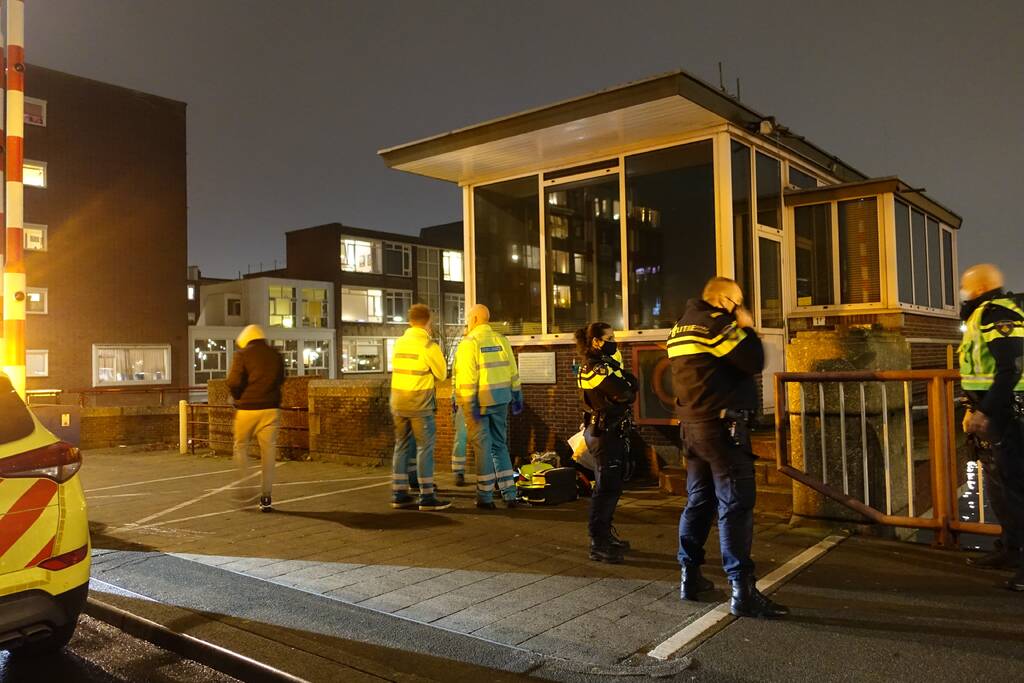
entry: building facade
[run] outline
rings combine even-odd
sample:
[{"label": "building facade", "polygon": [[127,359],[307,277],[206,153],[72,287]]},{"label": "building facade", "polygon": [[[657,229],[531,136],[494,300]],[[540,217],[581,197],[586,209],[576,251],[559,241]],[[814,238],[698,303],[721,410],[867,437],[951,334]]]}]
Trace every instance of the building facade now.
[{"label": "building facade", "polygon": [[[673,324],[712,275],[734,277],[742,286],[767,350],[766,375],[785,369],[787,352],[796,336],[817,331],[898,330],[909,345],[914,367],[944,365],[946,344],[957,343],[956,247],[961,218],[899,178],[871,178],[764,115],[687,73],[676,72],[380,151],[389,167],[459,184],[463,191],[467,303],[487,303],[496,327],[506,333],[519,352],[527,397],[537,408],[518,420],[517,446],[538,450],[553,448],[578,429],[579,419],[572,355],[573,331],[597,319],[613,325],[628,365],[640,375],[644,387],[636,409],[640,423],[671,425],[674,405],[663,345]],[[763,408],[774,410],[771,382],[764,382]],[[644,433],[657,442],[656,429]]]},{"label": "building facade", "polygon": [[465,313],[464,271],[461,222],[425,228],[416,236],[369,230],[333,223],[287,232],[287,266],[272,273],[281,277],[314,279],[328,282],[336,302],[336,362],[339,376],[389,373],[393,344],[407,326],[407,311],[413,303],[426,303],[434,313],[434,329],[447,353],[461,334]]},{"label": "building facade", "polygon": [[25,143],[25,260],[28,290],[26,333],[28,389],[72,392],[92,388],[183,385],[188,381],[185,277],[187,261],[186,104],[32,65],[26,74]]},{"label": "building facade", "polygon": [[189,327],[189,343],[191,364],[189,382],[192,387],[204,386],[211,380],[222,379],[227,376],[237,336],[247,324],[258,324],[264,329],[269,343],[283,355],[287,375],[326,378],[336,378],[334,311],[334,292],[330,282],[267,277],[257,277],[202,285],[200,289],[201,309],[197,324]]}]

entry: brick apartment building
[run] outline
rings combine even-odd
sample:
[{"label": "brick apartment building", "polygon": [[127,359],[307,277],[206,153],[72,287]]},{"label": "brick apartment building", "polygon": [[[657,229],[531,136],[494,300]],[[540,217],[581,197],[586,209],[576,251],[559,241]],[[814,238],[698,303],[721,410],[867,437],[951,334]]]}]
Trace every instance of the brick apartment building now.
[{"label": "brick apartment building", "polygon": [[186,144],[186,107],[184,103],[31,65],[26,76],[25,143],[25,260],[29,292],[26,331],[28,390],[59,389],[66,394],[89,388],[186,384],[188,375],[186,273],[187,255]]},{"label": "brick apartment building", "polygon": [[[333,223],[288,232],[286,236],[287,264],[285,268],[245,276],[312,280],[329,282],[333,289],[335,320],[338,375],[387,373],[393,342],[405,331],[407,310],[414,302],[426,303],[435,313],[435,328],[446,348],[460,336],[465,314],[465,300],[461,221],[423,228],[417,236],[370,230]],[[295,304],[285,296],[276,305],[288,309]]]}]

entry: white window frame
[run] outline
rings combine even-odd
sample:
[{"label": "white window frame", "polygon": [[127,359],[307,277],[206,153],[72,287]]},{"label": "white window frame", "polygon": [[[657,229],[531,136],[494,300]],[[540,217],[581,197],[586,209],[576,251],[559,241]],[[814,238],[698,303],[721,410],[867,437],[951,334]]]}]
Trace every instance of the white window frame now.
[{"label": "white window frame", "polygon": [[[309,329],[329,329],[331,325],[330,298],[330,289],[327,287],[299,287],[297,293],[297,311],[296,315],[298,327],[303,327]],[[306,308],[307,303],[319,303],[322,315],[316,319],[325,321],[325,326],[311,325],[304,324]],[[323,299],[307,299],[305,293],[308,290],[321,291],[325,294]]]},{"label": "white window frame", "polygon": [[[48,251],[48,225],[42,224],[30,223],[26,222],[23,226],[23,247],[24,251],[43,252]],[[33,249],[28,246],[28,231],[37,230],[41,232],[42,236],[42,248],[38,249]]]},{"label": "white window frame", "polygon": [[22,183],[27,187],[30,187],[40,189],[46,189],[48,186],[48,167],[47,162],[30,159],[23,159],[23,180],[24,178],[24,169],[29,166],[42,169],[43,181],[43,185],[34,185],[26,183]]},{"label": "white window frame", "polygon": [[[411,277],[413,272],[412,263],[412,249],[411,245],[397,242],[383,241],[381,249],[380,272],[385,275],[400,277]],[[402,271],[397,273],[395,272],[389,272],[385,270],[384,257],[388,251],[400,251],[402,254]]]},{"label": "white window frame", "polygon": [[[339,268],[344,272],[348,272],[370,274],[381,274],[382,270],[381,245],[380,241],[366,238],[343,236],[340,241]],[[346,263],[348,260],[348,248],[350,242],[352,246],[361,245],[367,245],[370,247],[371,261],[371,266],[369,270],[361,270],[354,264],[343,264],[340,257],[343,252],[346,256]]]},{"label": "white window frame", "polygon": [[[342,322],[367,323],[380,323],[384,322],[384,290],[379,288],[351,286],[353,287],[342,287],[341,294],[341,303],[339,316]],[[367,298],[367,320],[345,318],[345,297],[347,293],[350,296],[357,294],[361,294]],[[372,297],[376,297],[379,302],[380,316],[370,315],[371,311],[371,307],[368,300]]]},{"label": "white window frame", "polygon": [[[172,383],[172,361],[170,344],[114,344],[98,343],[92,345],[92,387],[125,386],[164,385]],[[158,349],[164,351],[164,360],[166,372],[166,378],[158,380],[140,380],[99,382],[98,378],[99,364],[99,352],[103,349]]]},{"label": "white window frame", "polygon": [[[267,326],[273,328],[292,329],[297,327],[297,320],[298,300],[299,295],[298,288],[293,285],[285,284],[272,284],[267,286],[266,292],[267,308]],[[274,313],[271,303],[280,300],[291,300],[291,315],[282,315]],[[271,296],[271,289],[291,289],[292,293],[291,297],[277,296]],[[271,323],[270,319],[272,316],[281,318],[280,324]],[[286,324],[287,319],[291,319],[291,324]]]},{"label": "white window frame", "polygon": [[[345,336],[342,340],[341,349],[339,355],[339,374],[376,374],[387,372],[389,361],[386,350],[387,348],[385,340],[380,337],[350,336]],[[345,358],[347,357],[350,344],[372,344],[376,345],[378,349],[378,353],[382,355],[381,369],[357,370],[350,370],[346,368]]]},{"label": "white window frame", "polygon": [[[25,307],[27,315],[44,315],[48,314],[48,288],[30,287],[26,287],[25,292],[26,294]],[[28,310],[28,295],[33,294],[34,293],[41,293],[43,298],[43,311],[32,311]]]},{"label": "white window frame", "polygon": [[[225,298],[225,316],[233,318],[242,317],[242,299],[238,297],[232,297],[230,296]],[[231,312],[231,303],[238,303],[238,313],[236,314]],[[268,292],[268,305],[269,303],[269,290]]]},{"label": "white window frame", "polygon": [[[465,278],[465,268],[463,252],[458,250],[443,250],[441,255],[442,275],[442,279],[449,282],[464,282]],[[457,257],[458,263],[458,272],[457,277],[452,277],[452,263],[453,257]]]},{"label": "white window frame", "polygon": [[[407,318],[408,310],[413,304],[413,291],[401,289],[383,289],[382,306],[382,314],[384,323],[399,324],[404,324],[408,322]],[[388,316],[388,306],[400,298],[403,300],[403,304],[400,308],[401,314],[399,321],[393,318],[397,316]]]},{"label": "white window frame", "polygon": [[[218,338],[207,337],[194,339],[190,349],[192,384],[206,386],[210,380],[208,379],[200,379],[198,373],[206,373],[219,372],[221,371],[200,370],[196,369],[197,353],[196,345],[202,342],[223,342],[225,349],[223,358],[224,364],[223,372],[225,377],[227,376],[235,347],[233,340],[229,338]],[[214,378],[209,379],[222,379],[222,377]],[[199,353],[205,353],[201,349]],[[218,350],[217,355],[222,354]]]},{"label": "white window frame", "polygon": [[303,338],[300,343],[299,360],[299,372],[300,376],[307,376],[307,355],[307,345],[311,345],[326,344],[326,349],[319,359],[324,364],[321,366],[309,366],[312,370],[322,369],[326,371],[325,375],[314,374],[312,373],[308,375],[314,377],[320,377],[323,379],[327,379],[331,378],[331,359],[333,352],[333,342],[329,339],[317,339]]},{"label": "white window frame", "polygon": [[[451,292],[445,292],[443,296],[441,316],[443,324],[448,325],[461,325],[465,323],[466,303],[466,298],[463,293]],[[454,304],[461,313],[460,320],[454,321],[448,320],[446,314],[450,302],[454,302]]]},{"label": "white window frame", "polygon": [[29,356],[37,355],[36,356],[42,355],[44,370],[42,374],[29,374],[27,371],[27,377],[32,378],[40,378],[49,376],[48,350],[42,349],[26,349],[26,370],[29,366]]},{"label": "white window frame", "polygon": [[[914,265],[918,256],[914,247],[912,218],[914,210],[925,216],[925,247],[923,257],[926,265],[927,281],[930,285],[932,277],[927,228],[930,219],[939,225],[939,236],[938,240],[941,294],[944,304],[938,307],[900,301],[899,293],[898,269],[893,271],[895,284],[893,300],[898,308],[905,311],[929,314],[942,313],[948,315],[957,315],[956,301],[949,305],[945,304],[946,287],[944,262],[942,253],[944,233],[951,233],[951,257],[954,282],[958,272],[958,255],[957,232],[938,218],[894,193],[888,193],[885,200],[893,216],[894,252],[894,265],[900,255],[895,244],[895,213],[898,203],[908,207],[909,214],[908,218],[910,233],[911,295],[916,301],[917,297]],[[954,287],[954,299],[956,299],[956,287]]]},{"label": "white window frame", "polygon": [[48,104],[46,100],[26,96],[24,99],[25,104],[37,104],[41,106],[42,112],[42,123],[27,120],[27,115],[26,113],[24,123],[27,125],[31,125],[41,127],[46,127],[48,122]]}]

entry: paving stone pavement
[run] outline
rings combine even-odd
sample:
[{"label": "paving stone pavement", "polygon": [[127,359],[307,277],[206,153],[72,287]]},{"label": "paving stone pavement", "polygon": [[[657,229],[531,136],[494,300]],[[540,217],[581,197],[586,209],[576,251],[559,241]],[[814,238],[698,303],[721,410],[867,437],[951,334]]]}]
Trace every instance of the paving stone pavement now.
[{"label": "paving stone pavement", "polygon": [[[596,564],[587,559],[586,499],[560,506],[483,512],[472,507],[473,488],[455,488],[446,472],[438,475],[439,485],[456,503],[449,512],[391,511],[386,470],[316,462],[284,462],[278,469],[274,514],[261,514],[237,502],[230,493],[202,496],[239,479],[226,459],[162,453],[87,453],[81,474],[87,492],[96,553],[108,548],[157,551],[445,629],[582,663],[616,664],[657,644],[705,611],[710,605],[677,600],[676,524],[683,500],[649,488],[626,491],[615,520],[620,534],[631,539],[634,550],[623,565]],[[755,558],[763,574],[824,536],[821,530],[792,529],[779,517],[759,517],[755,532]],[[709,577],[724,586],[714,534],[708,545]],[[145,497],[121,495],[145,490]]]}]

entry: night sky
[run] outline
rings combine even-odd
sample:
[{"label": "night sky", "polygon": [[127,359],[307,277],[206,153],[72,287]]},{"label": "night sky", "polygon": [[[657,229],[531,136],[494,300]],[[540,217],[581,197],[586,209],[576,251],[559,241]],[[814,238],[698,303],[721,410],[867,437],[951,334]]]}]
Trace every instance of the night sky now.
[{"label": "night sky", "polygon": [[453,185],[388,170],[375,153],[378,149],[679,68],[717,84],[717,61],[724,61],[729,88],[741,77],[742,100],[872,176],[897,175],[965,217],[960,239],[960,265],[990,259],[1005,268],[1010,286],[1024,290],[1024,236],[1018,203],[1024,194],[1019,169],[1024,143],[1024,2],[871,2],[578,2],[490,2],[285,0],[31,0],[27,5],[28,62],[188,102],[189,258],[209,275],[230,276],[284,259],[284,231],[330,221],[374,229],[413,233],[420,227],[461,219],[461,196]]}]

